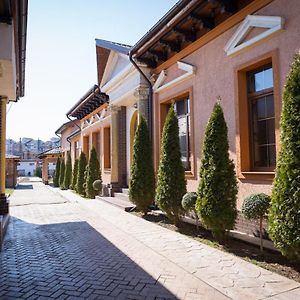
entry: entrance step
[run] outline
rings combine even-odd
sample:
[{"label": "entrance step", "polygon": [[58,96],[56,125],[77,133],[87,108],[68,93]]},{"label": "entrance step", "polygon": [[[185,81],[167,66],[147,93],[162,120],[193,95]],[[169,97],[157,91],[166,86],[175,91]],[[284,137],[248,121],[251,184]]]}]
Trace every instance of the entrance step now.
[{"label": "entrance step", "polygon": [[130,202],[126,196],[124,197],[117,196],[116,194],[123,194],[121,193],[114,193],[116,195],[114,197],[108,197],[96,196],[96,199],[103,201],[119,208],[123,210],[128,211],[132,210],[135,206],[135,205]]},{"label": "entrance step", "polygon": [[116,198],[118,198],[128,202],[130,202],[129,199],[129,195],[124,193],[116,192],[114,194],[115,199]]},{"label": "entrance step", "polygon": [[122,193],[128,195],[129,193],[129,189],[127,188],[122,188]]}]

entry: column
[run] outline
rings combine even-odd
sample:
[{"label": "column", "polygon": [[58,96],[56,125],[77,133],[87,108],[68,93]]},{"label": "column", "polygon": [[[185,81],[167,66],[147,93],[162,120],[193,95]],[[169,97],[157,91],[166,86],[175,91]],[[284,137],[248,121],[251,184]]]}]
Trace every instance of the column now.
[{"label": "column", "polygon": [[148,112],[148,105],[149,87],[146,85],[140,85],[139,87],[135,89],[134,95],[137,99],[138,111],[138,117],[143,116],[146,120],[148,122],[149,113]]},{"label": "column", "polygon": [[112,105],[109,106],[109,107],[111,115],[111,183],[114,184],[118,184],[119,180],[118,155],[119,153],[119,140],[118,136],[119,128],[118,115],[120,108],[116,106]]},{"label": "column", "polygon": [[6,147],[5,149],[6,141],[6,112],[7,98],[0,98],[0,215],[4,215],[8,213],[8,205],[5,193],[5,159]]},{"label": "column", "polygon": [[43,159],[42,170],[42,179],[44,184],[48,185],[48,161],[47,157]]}]

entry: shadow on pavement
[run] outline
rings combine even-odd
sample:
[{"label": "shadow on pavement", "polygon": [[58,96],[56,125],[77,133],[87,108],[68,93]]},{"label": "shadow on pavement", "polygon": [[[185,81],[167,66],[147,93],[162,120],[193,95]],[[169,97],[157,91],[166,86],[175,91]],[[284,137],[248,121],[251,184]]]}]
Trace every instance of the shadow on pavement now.
[{"label": "shadow on pavement", "polygon": [[0,299],[7,298],[24,298],[32,296],[38,296],[51,297],[59,299],[67,296],[98,299],[177,299],[174,295],[158,282],[150,275],[86,222],[73,222],[44,225],[31,224],[12,217],[3,246],[3,251],[0,255]]}]

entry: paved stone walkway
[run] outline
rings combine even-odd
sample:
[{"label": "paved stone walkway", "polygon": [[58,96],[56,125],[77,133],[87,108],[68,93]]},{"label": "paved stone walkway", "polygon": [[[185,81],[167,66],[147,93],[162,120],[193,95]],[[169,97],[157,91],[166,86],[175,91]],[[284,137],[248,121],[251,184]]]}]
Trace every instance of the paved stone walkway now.
[{"label": "paved stone walkway", "polygon": [[[104,202],[97,200],[84,200],[69,191],[60,191],[35,182],[22,183],[23,189],[16,190],[11,198],[11,221],[0,258],[0,299],[160,299],[277,299],[300,298],[300,284],[250,264],[234,256],[206,246],[184,236],[138,218]],[[23,186],[32,184],[32,189]],[[20,198],[26,204],[21,206]]]}]

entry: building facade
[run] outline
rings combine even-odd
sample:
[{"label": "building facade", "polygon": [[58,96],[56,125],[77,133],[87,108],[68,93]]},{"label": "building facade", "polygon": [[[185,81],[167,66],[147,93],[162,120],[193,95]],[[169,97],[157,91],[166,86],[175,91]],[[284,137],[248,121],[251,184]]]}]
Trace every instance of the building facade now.
[{"label": "building facade", "polygon": [[34,176],[35,171],[38,166],[41,166],[41,162],[39,159],[35,158],[31,159],[20,159],[18,163],[17,164],[17,172],[18,176],[24,177],[29,177]]},{"label": "building facade", "polygon": [[[68,116],[80,121],[80,130],[70,136],[73,161],[83,150],[88,157],[92,145],[96,148],[100,161],[103,181],[111,190],[110,195],[122,188],[128,186],[134,133],[140,116],[144,116],[149,125],[153,147],[154,165],[157,173],[160,156],[160,141],[165,119],[170,105],[174,102],[178,117],[181,152],[186,178],[188,191],[196,191],[198,187],[202,148],[206,126],[216,100],[221,102],[228,128],[230,155],[235,164],[239,190],[237,206],[239,211],[244,198],[253,193],[263,192],[270,195],[280,144],[280,117],[282,96],[285,80],[295,53],[300,47],[300,6],[298,0],[290,0],[287,6],[284,0],[249,0],[217,1],[181,0],[132,47],[103,40],[96,40],[98,85],[93,88],[68,112]],[[237,226],[239,230],[251,233],[257,228],[243,221],[240,215]],[[107,99],[99,101],[100,94]]]},{"label": "building facade", "polygon": [[[223,108],[228,128],[230,155],[235,163],[239,189],[237,206],[239,210],[244,198],[253,193],[263,192],[270,194],[275,173],[276,160],[280,146],[280,129],[279,125],[282,96],[285,80],[295,53],[300,47],[300,33],[299,20],[300,6],[297,0],[286,1],[278,0],[270,1],[257,0],[253,1],[214,1],[210,2],[198,1],[182,1],[165,15],[132,49],[134,59],[145,62],[152,67],[152,75],[157,78],[153,86],[153,127],[154,161],[157,170],[160,152],[160,140],[166,114],[171,102],[175,102],[175,107],[178,115],[182,161],[185,168],[188,191],[196,191],[198,186],[202,147],[207,123],[215,103],[219,98]],[[186,9],[183,15],[179,6],[184,5]]]},{"label": "building facade", "polygon": [[[71,154],[73,162],[79,155],[80,151],[84,152],[88,159],[90,150],[94,146],[97,152],[101,167],[103,184],[107,187],[107,191],[111,195],[115,192],[127,187],[130,175],[130,165],[132,153],[134,135],[138,120],[138,115],[142,115],[148,119],[148,93],[143,76],[139,73],[129,60],[129,52],[130,46],[103,40],[96,39],[97,68],[98,78],[98,84],[91,88],[75,105],[67,114],[69,117],[80,121],[80,131],[76,132],[69,137],[72,142],[72,149]],[[150,76],[150,70],[144,64],[139,65],[147,75]]]},{"label": "building facade", "polygon": [[[0,0],[0,83],[0,217],[8,214],[8,204],[5,193],[5,181],[6,173],[5,169],[6,149],[6,110],[7,104],[11,101],[17,101],[19,98],[24,96],[25,66],[26,39],[27,23],[27,14],[28,0],[22,0],[15,1],[9,0]],[[0,226],[2,226],[1,221]]]}]

